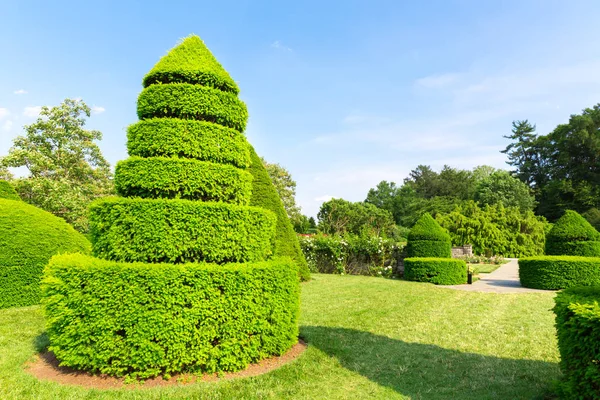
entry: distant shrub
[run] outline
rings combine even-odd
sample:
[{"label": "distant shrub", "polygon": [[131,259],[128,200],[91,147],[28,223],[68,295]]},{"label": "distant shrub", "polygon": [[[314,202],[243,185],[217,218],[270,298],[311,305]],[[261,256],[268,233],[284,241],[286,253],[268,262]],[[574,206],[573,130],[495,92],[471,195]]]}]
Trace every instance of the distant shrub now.
[{"label": "distant shrub", "polygon": [[40,293],[39,284],[43,268],[52,256],[59,253],[74,252],[90,253],[90,244],[84,236],[76,231],[62,219],[24,202],[4,199],[0,199],[0,308],[37,304],[40,299]]},{"label": "distant shrub", "polygon": [[583,286],[600,285],[600,258],[591,257],[569,256],[539,256],[519,259],[519,275],[521,283],[524,287],[539,289],[552,290],[564,289],[577,286]]},{"label": "distant shrub", "polygon": [[600,235],[589,222],[575,211],[567,210],[563,216],[556,221],[546,238],[546,255],[568,255],[590,257],[600,257]]},{"label": "distant shrub", "polygon": [[10,182],[4,180],[0,180],[0,199],[19,200],[21,200],[15,189],[11,184]]},{"label": "distant shrub", "polygon": [[422,258],[408,258],[404,259],[404,279],[412,281],[433,283],[439,285],[455,285],[467,283],[467,268],[464,260],[445,258],[424,257]]},{"label": "distant shrub", "polygon": [[427,212],[419,219],[410,231],[408,235],[407,252],[408,257],[426,257],[451,258],[451,240],[448,234]]},{"label": "distant shrub", "polygon": [[600,287],[581,287],[568,289],[558,293],[555,299],[556,304],[554,310],[556,317],[558,344],[561,358],[560,365],[563,375],[564,384],[562,390],[565,398],[574,399],[596,399],[600,398],[600,329]]}]

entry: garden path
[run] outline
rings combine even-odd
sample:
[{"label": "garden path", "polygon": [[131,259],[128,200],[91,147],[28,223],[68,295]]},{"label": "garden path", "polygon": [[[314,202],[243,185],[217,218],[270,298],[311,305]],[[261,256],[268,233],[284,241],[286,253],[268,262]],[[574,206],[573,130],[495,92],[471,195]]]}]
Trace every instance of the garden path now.
[{"label": "garden path", "polygon": [[472,284],[457,285],[449,286],[439,286],[452,289],[468,291],[498,293],[530,293],[553,292],[546,290],[530,289],[521,286],[519,278],[518,267],[518,259],[507,259],[510,261],[489,274],[479,274],[480,279]]}]

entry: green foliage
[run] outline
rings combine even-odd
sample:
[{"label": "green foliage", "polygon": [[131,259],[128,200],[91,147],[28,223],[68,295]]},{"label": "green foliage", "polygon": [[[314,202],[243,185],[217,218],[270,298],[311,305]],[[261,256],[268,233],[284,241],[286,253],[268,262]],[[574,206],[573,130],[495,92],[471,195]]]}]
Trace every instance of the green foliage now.
[{"label": "green foliage", "polygon": [[519,259],[519,275],[521,283],[524,287],[549,290],[556,290],[579,286],[587,286],[600,285],[600,258],[596,257],[564,256],[539,256]]},{"label": "green foliage", "polygon": [[227,92],[238,94],[239,88],[227,72],[216,59],[198,36],[192,35],[184,39],[168,52],[166,56],[162,57],[147,75],[144,77],[143,82],[144,87],[156,84],[183,83],[198,84],[215,88]]},{"label": "green foliage", "polygon": [[410,231],[408,235],[407,252],[408,257],[426,257],[451,258],[451,242],[450,237],[446,231],[428,214],[424,214],[416,223]]},{"label": "green foliage", "polygon": [[448,230],[452,239],[452,244],[456,246],[471,244],[475,254],[483,254],[488,256],[499,255],[506,257],[519,257],[541,255],[544,249],[545,231],[548,225],[543,217],[537,217],[531,211],[523,212],[515,207],[506,208],[500,204],[491,206],[479,207],[475,202],[471,201],[465,203],[448,214],[438,215],[437,219],[441,226]]},{"label": "green foliage", "polygon": [[494,172],[479,182],[473,199],[481,205],[490,205],[501,204],[505,207],[516,207],[524,212],[533,210],[535,206],[535,199],[527,185],[505,171],[499,170]]},{"label": "green foliage", "polygon": [[66,252],[90,252],[90,244],[86,238],[75,230],[63,220],[43,210],[39,209],[24,202],[5,199],[0,199],[0,308],[29,305],[39,303],[40,296],[39,285],[42,269],[53,255]]},{"label": "green foliage", "polygon": [[300,214],[298,218],[293,221],[293,227],[295,232],[301,234],[317,234],[317,226],[314,217],[308,217],[302,214]]},{"label": "green foliage", "polygon": [[556,321],[558,344],[561,357],[560,366],[563,373],[563,394],[566,398],[575,399],[595,399],[600,398],[600,365],[598,361],[600,357],[600,287],[581,287],[566,290],[558,293],[555,299],[555,306],[553,310],[556,315]]},{"label": "green foliage", "polygon": [[137,106],[138,117],[142,120],[150,118],[174,118],[200,120],[211,122],[243,132],[246,126],[248,114],[245,104],[234,94],[203,86],[181,83],[162,85],[153,85],[145,88],[139,95]]},{"label": "green foliage", "polygon": [[63,366],[111,375],[145,378],[180,372],[238,371],[265,357],[282,354],[298,341],[299,288],[296,264],[287,258],[248,264],[219,265],[206,263],[177,265],[167,264],[121,263],[79,255],[54,256],[46,270],[43,282],[44,302],[50,347]]},{"label": "green foliage", "polygon": [[242,168],[247,168],[250,163],[247,141],[243,134],[233,129],[205,121],[186,120],[171,118],[151,118],[129,125],[127,133],[127,148],[130,156],[151,157],[174,157],[191,158],[223,164],[229,164]]},{"label": "green foliage", "polygon": [[581,215],[597,230],[600,230],[600,210],[597,208],[592,208]]},{"label": "green foliage", "polygon": [[335,234],[342,235],[348,233],[359,235],[364,233],[369,235],[380,236],[387,236],[393,228],[394,222],[390,212],[379,208],[370,203],[358,202],[354,203],[341,199],[333,199],[323,203],[317,216],[319,231],[326,234]]},{"label": "green foliage", "polygon": [[252,197],[249,205],[272,211],[277,217],[273,252],[276,257],[291,257],[298,265],[299,275],[301,280],[305,281],[310,279],[310,272],[305,258],[300,248],[300,244],[280,198],[274,186],[262,161],[252,146],[249,147],[251,163],[248,171],[252,174],[253,178]]},{"label": "green foliage", "polygon": [[223,202],[242,205],[248,205],[251,197],[252,185],[252,175],[246,171],[227,164],[219,164],[191,159],[155,157],[149,158],[131,157],[118,163],[115,170],[115,187],[118,194],[125,197],[162,198],[180,198],[192,200]]},{"label": "green foliage", "polygon": [[291,174],[285,168],[278,164],[274,163],[268,163],[264,158],[260,158],[264,166],[267,171],[272,183],[275,187],[289,218],[294,225],[301,217],[300,208],[295,202],[296,188],[296,183],[292,178]]},{"label": "green foliage", "polygon": [[0,198],[4,199],[15,200],[21,200],[14,187],[12,186],[10,182],[4,180],[0,180]]},{"label": "green foliage", "polygon": [[600,257],[600,235],[589,222],[576,212],[568,209],[563,216],[555,223],[546,238],[546,255],[566,255],[596,257]]},{"label": "green foliage", "polygon": [[201,260],[212,262],[242,262],[264,260],[273,254],[273,239],[275,232],[276,216],[269,211],[260,208],[222,203],[201,202],[178,199],[105,198],[90,205],[90,224],[94,255],[106,259],[119,261],[162,262],[183,263]]},{"label": "green foliage", "polygon": [[466,283],[467,277],[467,268],[464,260],[448,258],[420,257],[418,258],[408,258],[404,259],[404,278],[411,281],[426,282],[442,285],[456,285]]},{"label": "green foliage", "polygon": [[393,240],[374,236],[347,234],[343,236],[318,234],[313,236],[299,236],[300,244],[311,272],[379,276],[389,277],[397,273],[396,266],[400,260],[403,248]]}]

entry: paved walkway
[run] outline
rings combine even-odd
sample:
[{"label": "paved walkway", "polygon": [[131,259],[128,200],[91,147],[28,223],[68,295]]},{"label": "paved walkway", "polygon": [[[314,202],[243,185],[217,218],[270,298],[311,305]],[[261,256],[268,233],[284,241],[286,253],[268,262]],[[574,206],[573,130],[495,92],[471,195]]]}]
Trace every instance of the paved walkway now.
[{"label": "paved walkway", "polygon": [[509,259],[510,261],[489,274],[479,274],[479,280],[470,285],[438,286],[458,290],[481,292],[502,293],[532,293],[551,292],[553,291],[532,289],[522,287],[520,283],[518,271],[518,259]]}]

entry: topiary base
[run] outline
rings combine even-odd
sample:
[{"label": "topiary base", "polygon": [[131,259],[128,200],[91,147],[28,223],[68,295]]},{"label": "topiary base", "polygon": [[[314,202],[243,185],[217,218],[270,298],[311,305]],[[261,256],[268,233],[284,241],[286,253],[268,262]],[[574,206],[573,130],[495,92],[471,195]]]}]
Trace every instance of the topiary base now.
[{"label": "topiary base", "polygon": [[580,286],[585,286],[600,285],[600,258],[590,257],[566,256],[539,256],[519,259],[519,276],[522,286],[529,288],[548,290],[557,290]]},{"label": "topiary base", "polygon": [[406,258],[404,261],[404,275],[405,279],[413,281],[434,283],[440,285],[455,285],[467,283],[467,268],[464,260],[444,258]]},{"label": "topiary base", "polygon": [[283,354],[298,341],[299,286],[297,266],[290,258],[255,263],[220,265],[206,263],[176,265],[166,264],[120,263],[77,254],[55,256],[45,270],[42,289],[50,348],[63,366],[114,376],[129,376],[141,378],[184,372],[238,371],[253,363],[270,356]]}]

